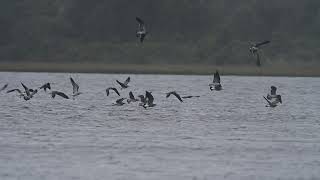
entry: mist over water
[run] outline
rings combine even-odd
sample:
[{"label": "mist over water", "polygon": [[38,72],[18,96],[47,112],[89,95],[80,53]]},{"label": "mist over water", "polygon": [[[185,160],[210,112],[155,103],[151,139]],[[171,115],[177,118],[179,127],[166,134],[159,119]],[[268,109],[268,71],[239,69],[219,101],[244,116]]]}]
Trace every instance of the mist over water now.
[{"label": "mist over water", "polygon": [[[36,88],[47,82],[52,83],[52,88],[70,95],[72,91],[70,76],[79,84],[82,94],[74,100],[68,100],[57,97],[53,99],[42,90],[29,101],[25,101],[14,94],[0,93],[0,179],[28,179],[32,180],[53,179],[191,179],[314,179],[320,178],[320,78],[256,77],[221,76],[223,91],[210,91],[208,85],[212,80],[212,76],[135,75],[47,73],[11,73],[1,72],[0,77],[0,87],[9,82],[8,89],[21,88],[20,81],[30,88]],[[120,107],[111,105],[120,97],[111,92],[110,96],[106,95],[105,89],[112,86],[119,87],[115,80],[124,81],[129,75],[131,78],[130,87],[120,91],[121,97],[128,97],[129,91],[133,91],[134,95],[144,94],[146,89],[154,94],[156,107],[145,110],[136,103],[126,104]],[[268,94],[271,85],[278,87],[278,93],[282,95],[283,104],[275,108],[265,108],[266,103],[262,96]],[[181,95],[200,95],[199,98],[186,99],[182,104],[173,97],[166,98],[164,93],[175,90]]]}]

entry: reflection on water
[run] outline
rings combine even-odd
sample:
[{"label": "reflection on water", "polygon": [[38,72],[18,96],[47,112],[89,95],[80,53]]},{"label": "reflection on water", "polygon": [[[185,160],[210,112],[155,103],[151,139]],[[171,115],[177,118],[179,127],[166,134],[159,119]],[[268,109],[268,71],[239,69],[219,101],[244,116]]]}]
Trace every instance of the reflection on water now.
[{"label": "reflection on water", "polygon": [[[213,78],[208,76],[131,75],[130,88],[119,91],[122,97],[127,97],[130,90],[136,95],[144,94],[145,90],[153,91],[156,107],[146,110],[134,103],[119,107],[110,105],[119,97],[114,94],[106,97],[105,88],[113,86],[118,87],[115,79],[124,79],[129,75],[100,74],[0,73],[0,86],[9,81],[9,88],[20,88],[20,81],[32,88],[38,87],[46,82],[52,82],[52,89],[71,94],[73,89],[68,79],[71,75],[80,86],[80,91],[84,93],[75,100],[67,100],[60,98],[53,99],[42,91],[31,100],[27,102],[14,95],[1,92],[0,97],[0,179],[106,179],[177,179],[307,179],[320,177],[320,111],[320,78],[253,77],[222,76],[223,92],[210,92],[208,85]],[[266,103],[262,96],[267,94],[271,85],[277,86],[284,103],[276,108],[265,108]],[[200,95],[200,98],[187,99],[182,103],[173,97],[165,98],[165,93],[176,89],[181,95]]]}]

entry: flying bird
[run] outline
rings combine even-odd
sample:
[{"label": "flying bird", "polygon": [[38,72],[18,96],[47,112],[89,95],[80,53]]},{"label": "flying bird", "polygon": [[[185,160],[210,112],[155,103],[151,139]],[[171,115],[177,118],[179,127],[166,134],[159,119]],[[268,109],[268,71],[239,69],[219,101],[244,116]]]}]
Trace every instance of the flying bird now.
[{"label": "flying bird", "polygon": [[218,71],[217,70],[214,74],[213,82],[210,84],[209,85],[211,91],[215,90],[218,91],[222,90],[222,86],[220,80],[220,76]]},{"label": "flying bird", "polygon": [[47,89],[51,90],[51,86],[50,83],[46,83],[39,88],[40,89],[44,89],[45,93],[47,90]]},{"label": "flying bird", "polygon": [[124,83],[123,81],[123,83],[117,80],[116,81],[121,87],[121,89],[124,89],[129,87],[128,84],[130,81],[130,77],[128,77],[125,81]]},{"label": "flying bird", "polygon": [[73,99],[77,96],[83,93],[79,92],[79,85],[76,83],[75,82],[71,76],[70,79],[70,80],[73,87],[73,94],[72,95]]},{"label": "flying bird", "polygon": [[106,89],[107,96],[109,96],[110,92],[110,90],[113,90],[119,97],[120,95],[120,94],[117,89],[113,87],[110,87]]},{"label": "flying bird", "polygon": [[116,104],[114,104],[112,105],[121,106],[125,104],[123,101],[125,100],[125,98],[121,98],[117,100],[116,99]]},{"label": "flying bird", "polygon": [[138,23],[138,30],[136,32],[136,37],[137,37],[139,38],[141,43],[143,43],[145,37],[147,33],[145,26],[145,24],[143,20],[141,18],[137,17],[136,16],[136,20]]},{"label": "flying bird", "polygon": [[4,85],[0,90],[0,92],[4,90],[8,87],[8,83]]},{"label": "flying bird", "polygon": [[143,106],[145,108],[149,107],[153,107],[157,104],[152,103],[154,102],[154,98],[151,93],[151,92],[146,91],[146,96],[145,94],[146,102]]},{"label": "flying bird", "polygon": [[30,89],[21,82],[21,84],[25,90],[25,94],[22,93],[24,100],[27,100],[25,101],[32,99],[30,98],[34,98],[32,97],[39,91],[37,89],[33,90],[34,89]]},{"label": "flying bird", "polygon": [[170,95],[174,95],[180,102],[184,102],[183,101],[179,94],[175,91],[171,91],[171,92],[166,93],[166,97],[167,99]]},{"label": "flying bird", "polygon": [[63,98],[68,99],[70,98],[65,94],[62,92],[57,91],[53,91],[51,92],[50,93],[52,98],[55,98],[56,94],[57,95]]},{"label": "flying bird", "polygon": [[139,100],[135,98],[131,90],[129,93],[129,99],[127,99],[128,104],[129,103],[139,101]]},{"label": "flying bird", "polygon": [[249,49],[249,50],[254,57],[255,55],[257,59],[256,64],[259,68],[261,65],[261,64],[259,52],[259,48],[264,45],[270,43],[270,41],[266,40],[268,41],[265,41],[257,43],[252,43]]}]

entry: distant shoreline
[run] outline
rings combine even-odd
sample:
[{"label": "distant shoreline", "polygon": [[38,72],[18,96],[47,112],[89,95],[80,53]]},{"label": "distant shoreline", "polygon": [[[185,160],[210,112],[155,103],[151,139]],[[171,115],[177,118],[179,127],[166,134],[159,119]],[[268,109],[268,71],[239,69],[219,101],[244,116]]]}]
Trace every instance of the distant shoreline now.
[{"label": "distant shoreline", "polygon": [[118,64],[96,63],[44,63],[32,62],[30,63],[0,63],[0,71],[3,72],[58,72],[81,73],[112,73],[135,74],[165,74],[188,75],[211,75],[217,70],[223,75],[232,75],[255,76],[287,76],[298,77],[302,76],[313,77],[320,77],[320,66],[296,66],[278,65],[257,67],[246,65],[225,65],[221,66],[209,65],[194,65],[190,64],[182,65],[153,64]]}]

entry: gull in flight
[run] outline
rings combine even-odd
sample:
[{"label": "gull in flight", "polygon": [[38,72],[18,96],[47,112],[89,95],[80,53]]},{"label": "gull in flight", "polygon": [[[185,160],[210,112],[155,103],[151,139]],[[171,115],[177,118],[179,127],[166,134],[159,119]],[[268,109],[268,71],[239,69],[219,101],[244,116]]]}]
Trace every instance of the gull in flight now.
[{"label": "gull in flight", "polygon": [[52,98],[55,98],[56,94],[57,95],[63,98],[68,99],[70,98],[65,94],[62,92],[57,91],[53,91],[51,92],[50,93]]},{"label": "gull in flight", "polygon": [[40,89],[44,89],[45,93],[47,90],[47,89],[51,90],[51,86],[50,83],[46,83],[39,88]]},{"label": "gull in flight", "polygon": [[119,97],[120,95],[120,94],[117,89],[113,87],[110,87],[106,89],[107,96],[109,96],[110,92],[110,90],[113,90]]},{"label": "gull in flight", "polygon": [[37,89],[33,90],[34,89],[30,89],[22,83],[21,84],[25,90],[23,93],[20,89],[16,89],[8,90],[7,93],[10,93],[16,91],[19,95],[19,97],[23,97],[25,101],[26,100],[27,101],[31,99],[38,91]]},{"label": "gull in flight", "polygon": [[129,93],[129,99],[127,99],[128,104],[132,102],[134,102],[139,101],[139,100],[135,98],[131,90]]},{"label": "gull in flight", "polygon": [[116,81],[121,87],[121,89],[124,89],[129,87],[128,84],[130,81],[130,77],[128,77],[125,81],[124,83],[123,81],[123,83],[117,80]]},{"label": "gull in flight", "polygon": [[256,64],[259,68],[261,65],[260,57],[259,53],[259,49],[261,45],[262,46],[271,42],[267,40],[268,41],[265,41],[257,43],[252,43],[249,49],[249,50],[254,57],[255,55],[257,59]]},{"label": "gull in flight", "polygon": [[123,101],[125,100],[125,98],[121,98],[115,101],[117,102],[116,103],[112,105],[118,106],[121,106],[125,104]]},{"label": "gull in flight", "polygon": [[141,18],[137,17],[136,16],[136,21],[137,21],[139,25],[138,26],[138,30],[136,32],[136,37],[137,37],[139,38],[141,43],[143,43],[145,37],[147,33],[145,26],[145,24],[143,20]]},{"label": "gull in flight", "polygon": [[151,92],[146,91],[145,100],[145,104],[142,106],[146,109],[148,107],[153,107],[157,104],[152,103],[154,102],[154,98],[151,93]]},{"label": "gull in flight", "polygon": [[174,95],[180,102],[184,102],[183,101],[179,94],[175,91],[171,91],[171,92],[166,93],[166,97],[167,99],[170,95]]},{"label": "gull in flight", "polygon": [[81,92],[79,92],[79,85],[76,83],[75,82],[71,76],[70,79],[70,80],[73,87],[73,92],[72,96],[74,100],[75,98],[75,97],[83,93]]},{"label": "gull in flight", "polygon": [[222,90],[222,87],[220,81],[220,76],[218,71],[217,70],[214,74],[213,82],[210,84],[209,85],[211,91],[215,90],[218,91]]}]

